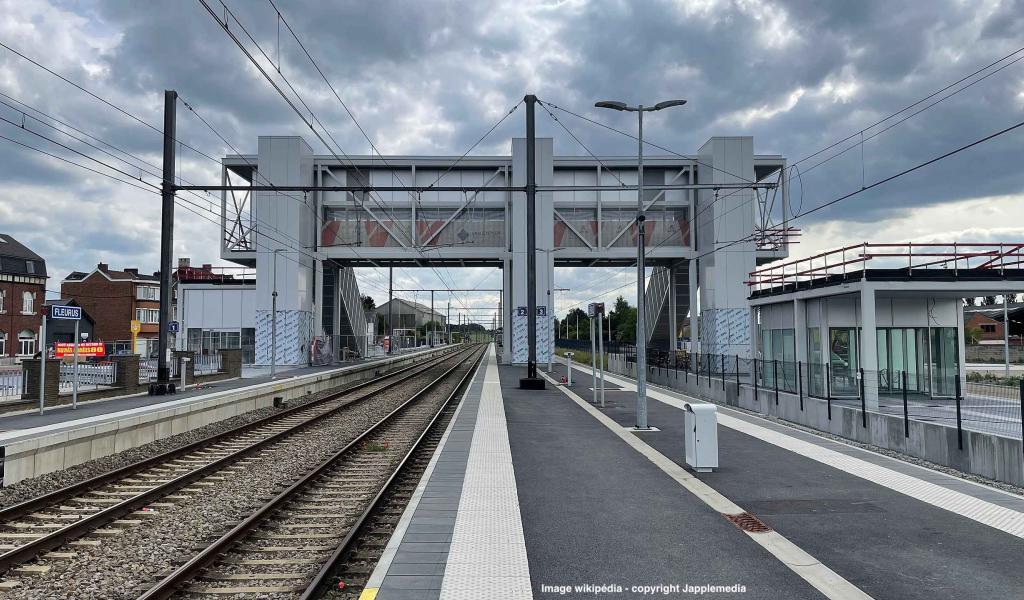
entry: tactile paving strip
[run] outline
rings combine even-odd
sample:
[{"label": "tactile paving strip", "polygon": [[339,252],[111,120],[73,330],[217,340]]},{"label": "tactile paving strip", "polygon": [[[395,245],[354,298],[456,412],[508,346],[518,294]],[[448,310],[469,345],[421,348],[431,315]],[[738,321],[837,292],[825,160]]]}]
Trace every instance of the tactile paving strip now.
[{"label": "tactile paving strip", "polygon": [[466,469],[460,502],[440,596],[441,600],[450,600],[499,598],[503,600],[532,599],[527,556],[498,372],[492,348],[488,355],[479,409]]}]

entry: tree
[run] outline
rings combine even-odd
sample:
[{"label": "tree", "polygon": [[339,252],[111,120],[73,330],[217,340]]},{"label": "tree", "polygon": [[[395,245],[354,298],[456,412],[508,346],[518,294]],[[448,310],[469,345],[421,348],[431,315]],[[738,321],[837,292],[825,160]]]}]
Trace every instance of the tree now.
[{"label": "tree", "polygon": [[622,296],[618,296],[615,301],[613,310],[609,314],[610,326],[612,330],[612,337],[620,341],[631,342],[636,342],[636,329],[637,313],[636,308],[630,305]]},{"label": "tree", "polygon": [[965,306],[976,306],[977,304],[977,299],[973,297],[967,297],[969,298],[964,298],[964,302]]},{"label": "tree", "polygon": [[376,308],[375,299],[371,296],[367,295],[363,295],[361,299],[363,307],[365,311],[370,311]]},{"label": "tree", "polygon": [[978,327],[967,326],[964,330],[965,343],[971,345],[979,344],[983,331]]},{"label": "tree", "polygon": [[590,319],[586,312],[579,308],[574,308],[567,313],[562,325],[563,329],[563,334],[572,339],[590,340]]},{"label": "tree", "polygon": [[982,304],[985,305],[995,305],[997,302],[996,296],[992,295],[994,296],[984,296],[982,300]]}]

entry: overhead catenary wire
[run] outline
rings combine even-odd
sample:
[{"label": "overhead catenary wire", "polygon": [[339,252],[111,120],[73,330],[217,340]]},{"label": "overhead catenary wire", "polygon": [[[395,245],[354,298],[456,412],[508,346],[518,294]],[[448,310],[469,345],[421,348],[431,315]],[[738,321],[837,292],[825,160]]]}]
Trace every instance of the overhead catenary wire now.
[{"label": "overhead catenary wire", "polygon": [[[278,74],[298,100],[309,113],[309,118],[303,113],[243,44],[228,26],[227,21],[229,15],[266,60],[272,63],[260,44],[255,40],[238,18],[223,1],[220,2],[226,13],[224,21],[216,14],[205,0],[198,0],[214,20],[292,109],[340,163],[348,162],[362,179],[362,173],[358,167],[348,156],[297,91],[284,74]],[[370,197],[383,211],[391,217],[393,223],[399,221],[382,203],[381,199],[371,192]],[[448,287],[455,287],[446,281],[433,265],[428,265],[438,278]],[[411,246],[415,248],[415,244],[411,235],[402,229],[397,229],[404,234]],[[326,135],[346,158],[342,159],[323,135]],[[323,128],[323,134],[316,130],[314,123]]]}]

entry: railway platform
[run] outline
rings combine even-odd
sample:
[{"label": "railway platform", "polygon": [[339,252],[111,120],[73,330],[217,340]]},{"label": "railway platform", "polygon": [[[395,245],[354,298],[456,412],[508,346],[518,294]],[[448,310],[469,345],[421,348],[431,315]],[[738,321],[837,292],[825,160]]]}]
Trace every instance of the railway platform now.
[{"label": "railway platform", "polygon": [[632,431],[635,384],[625,377],[608,375],[605,408],[591,404],[590,371],[576,370],[572,388],[555,384],[565,373],[565,365],[556,365],[543,392],[517,389],[524,368],[498,365],[492,350],[484,360],[361,597],[378,600],[414,598],[624,598],[693,596],[759,598],[916,598],[1018,597],[1024,583],[1018,560],[1024,555],[1024,497],[858,448],[729,408],[718,406],[720,468],[710,473],[694,473],[683,466],[683,401],[699,401],[657,386],[648,387],[650,431]]},{"label": "railway platform", "polygon": [[50,408],[40,415],[36,411],[0,415],[0,474],[4,486],[54,471],[233,417],[246,412],[332,388],[445,352],[444,346],[388,357],[356,361],[342,366],[304,367],[283,371],[274,380],[267,375],[227,380],[196,386],[172,395],[153,397],[144,394],[84,402],[76,409],[66,406]]}]

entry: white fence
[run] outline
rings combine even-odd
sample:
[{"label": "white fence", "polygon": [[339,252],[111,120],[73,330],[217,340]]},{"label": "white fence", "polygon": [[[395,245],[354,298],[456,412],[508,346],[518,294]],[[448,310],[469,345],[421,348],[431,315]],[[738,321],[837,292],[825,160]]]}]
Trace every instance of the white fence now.
[{"label": "white fence", "polygon": [[[100,386],[112,386],[116,381],[116,363],[78,364],[79,391],[94,389]],[[59,368],[59,389],[64,390],[71,390],[74,385],[74,365],[62,363]]]},{"label": "white fence", "polygon": [[21,366],[15,369],[6,368],[0,369],[0,400],[19,399],[23,391],[23,379]]},{"label": "white fence", "polygon": [[218,353],[214,354],[202,355],[195,355],[193,359],[194,361],[194,371],[195,375],[211,374],[216,373],[221,371],[222,363],[222,356]]}]

